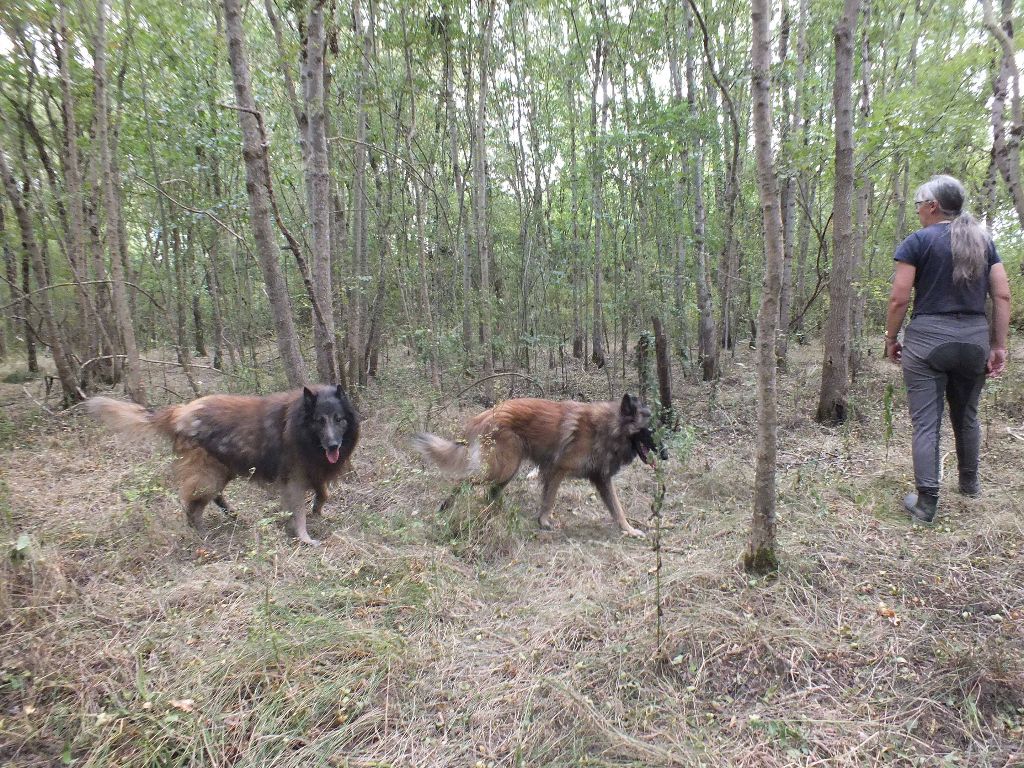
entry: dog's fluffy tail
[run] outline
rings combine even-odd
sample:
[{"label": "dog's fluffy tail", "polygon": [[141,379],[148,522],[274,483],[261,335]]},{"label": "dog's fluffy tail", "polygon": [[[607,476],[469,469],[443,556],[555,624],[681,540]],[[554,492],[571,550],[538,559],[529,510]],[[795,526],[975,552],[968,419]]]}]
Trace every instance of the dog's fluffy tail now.
[{"label": "dog's fluffy tail", "polygon": [[480,444],[477,438],[467,444],[454,442],[429,433],[418,433],[411,440],[412,447],[427,460],[433,463],[445,474],[456,479],[465,479],[476,473],[480,467]]},{"label": "dog's fluffy tail", "polygon": [[133,437],[153,437],[157,436],[172,437],[173,435],[166,418],[161,418],[161,412],[153,412],[138,404],[98,396],[87,399],[84,406],[88,412],[112,430]]}]

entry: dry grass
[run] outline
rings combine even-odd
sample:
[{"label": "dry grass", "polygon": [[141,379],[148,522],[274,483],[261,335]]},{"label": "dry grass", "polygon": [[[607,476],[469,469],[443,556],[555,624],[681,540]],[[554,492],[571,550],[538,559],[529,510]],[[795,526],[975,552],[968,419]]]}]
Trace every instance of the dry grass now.
[{"label": "dry grass", "polygon": [[[312,533],[327,540],[322,549],[299,548],[283,536],[279,511],[263,490],[238,482],[227,490],[241,514],[200,541],[189,532],[167,482],[168,460],[159,447],[121,444],[77,414],[50,416],[24,394],[42,401],[42,381],[1,385],[0,513],[4,521],[0,587],[0,765],[157,766],[626,766],[1015,765],[1024,763],[1024,532],[1021,511],[1024,392],[1015,369],[985,396],[985,497],[967,502],[947,488],[936,528],[912,527],[896,507],[911,478],[908,424],[898,386],[894,437],[886,457],[881,392],[896,373],[878,361],[868,363],[854,390],[857,419],[837,430],[818,427],[809,418],[816,396],[818,350],[795,347],[793,372],[782,377],[779,494],[782,571],[770,580],[750,579],[737,569],[752,503],[753,367],[742,351],[719,388],[681,383],[676,395],[690,438],[668,466],[662,580],[664,643],[656,648],[654,557],[648,544],[621,538],[588,486],[567,483],[558,501],[562,529],[542,534],[534,524],[537,490],[525,479],[510,485],[503,504],[481,514],[482,501],[468,494],[443,516],[433,511],[447,489],[404,450],[405,439],[426,412],[425,394],[410,373],[380,382],[364,399],[365,422],[354,484],[342,484]],[[646,524],[656,480],[647,468],[633,466],[617,482],[631,518]],[[607,379],[576,372],[570,386],[604,397]],[[436,410],[433,424],[443,430],[476,408]]]}]

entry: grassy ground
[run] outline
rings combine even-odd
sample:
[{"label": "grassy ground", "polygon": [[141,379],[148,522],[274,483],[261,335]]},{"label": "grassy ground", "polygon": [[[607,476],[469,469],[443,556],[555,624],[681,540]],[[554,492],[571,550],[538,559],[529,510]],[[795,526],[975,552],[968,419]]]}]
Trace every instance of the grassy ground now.
[{"label": "grassy ground", "polygon": [[[751,509],[755,382],[752,361],[742,349],[718,387],[677,382],[676,398],[685,428],[665,469],[662,570],[648,543],[621,538],[588,485],[567,483],[557,503],[561,528],[546,534],[535,527],[537,488],[526,478],[510,484],[502,507],[482,513],[483,501],[467,495],[443,516],[434,512],[447,487],[404,448],[427,409],[422,379],[408,370],[380,382],[365,395],[363,438],[355,457],[358,479],[337,486],[323,518],[310,526],[325,547],[306,549],[285,539],[278,507],[261,488],[237,482],[227,490],[241,516],[233,522],[206,511],[215,528],[204,541],[190,533],[171,489],[165,449],[124,443],[78,415],[44,411],[42,380],[0,384],[0,766],[617,766],[1024,765],[1024,495],[1024,391],[1017,367],[984,394],[984,497],[973,501],[957,496],[951,441],[943,449],[947,473],[938,526],[912,527],[897,506],[910,484],[909,425],[897,372],[879,360],[867,361],[853,389],[854,420],[839,429],[824,428],[811,421],[820,373],[818,350],[795,347],[793,366],[780,380],[779,528],[782,569],[775,579],[751,579],[738,569]],[[646,467],[630,466],[617,480],[630,519],[647,527],[657,477]],[[570,385],[593,397],[607,397],[607,378],[578,372]],[[476,406],[433,410],[432,426],[447,433]],[[895,384],[890,445],[886,445],[886,385]]]}]

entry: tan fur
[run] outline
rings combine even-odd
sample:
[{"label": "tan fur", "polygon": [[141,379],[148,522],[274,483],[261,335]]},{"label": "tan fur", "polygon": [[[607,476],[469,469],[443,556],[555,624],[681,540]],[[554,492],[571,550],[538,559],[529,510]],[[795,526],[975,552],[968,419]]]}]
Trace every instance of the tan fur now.
[{"label": "tan fur", "polygon": [[85,406],[86,410],[112,430],[136,438],[156,436],[163,433],[169,437],[171,433],[164,428],[166,425],[157,425],[152,418],[153,414],[144,407],[134,403],[120,401],[110,398],[97,396],[86,401]]},{"label": "tan fur", "polygon": [[543,488],[539,522],[542,528],[551,528],[551,510],[559,486],[565,478],[588,479],[593,483],[620,529],[631,535],[642,536],[642,532],[628,524],[611,480],[614,474],[635,455],[630,448],[631,435],[648,426],[650,414],[645,407],[633,418],[624,417],[617,402],[586,403],[527,398],[506,401],[472,418],[466,425],[464,446],[427,433],[413,437],[413,447],[447,474],[490,484],[493,497],[514,477],[523,461],[528,460],[537,465]]},{"label": "tan fur", "polygon": [[413,437],[413,447],[430,460],[445,474],[455,479],[467,479],[479,470],[480,464],[480,445],[478,439],[469,444],[461,444],[452,442],[430,434],[420,434]]}]

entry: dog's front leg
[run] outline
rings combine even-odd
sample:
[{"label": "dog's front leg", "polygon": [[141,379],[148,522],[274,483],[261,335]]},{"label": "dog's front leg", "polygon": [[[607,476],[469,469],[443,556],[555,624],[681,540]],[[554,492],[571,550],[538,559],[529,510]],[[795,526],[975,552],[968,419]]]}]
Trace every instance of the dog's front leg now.
[{"label": "dog's front leg", "polygon": [[313,546],[319,546],[320,542],[309,536],[306,525],[306,494],[307,488],[305,484],[290,480],[281,490],[281,505],[291,513],[290,528],[290,533],[302,543]]},{"label": "dog's front leg", "polygon": [[237,518],[238,514],[231,504],[226,500],[222,493],[213,498],[213,502],[228,516],[232,518]]},{"label": "dog's front leg", "polygon": [[330,498],[328,489],[326,484],[321,484],[314,487],[314,492],[313,505],[310,513],[310,517],[320,517],[323,506]]},{"label": "dog's front leg", "polygon": [[633,527],[627,520],[614,486],[609,478],[602,478],[593,481],[602,499],[621,531],[627,535],[639,538],[645,537],[645,533]]},{"label": "dog's front leg", "polygon": [[543,479],[541,509],[538,521],[540,528],[544,530],[550,530],[553,528],[552,517],[552,508],[559,488],[564,478],[564,474],[560,472],[553,472],[550,474],[544,474]]}]

